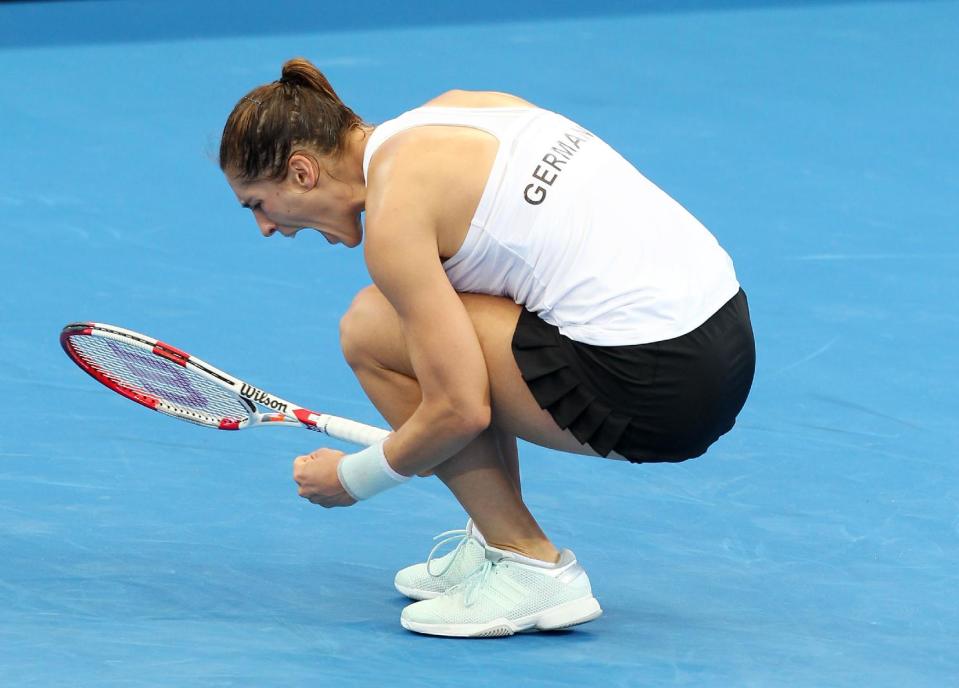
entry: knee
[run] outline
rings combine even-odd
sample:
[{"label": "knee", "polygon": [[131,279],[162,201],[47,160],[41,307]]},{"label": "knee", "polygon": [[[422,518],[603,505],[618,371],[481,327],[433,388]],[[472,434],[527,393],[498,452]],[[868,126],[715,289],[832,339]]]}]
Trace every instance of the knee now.
[{"label": "knee", "polygon": [[376,331],[378,322],[382,323],[384,298],[375,286],[371,285],[358,292],[347,311],[342,317],[339,324],[340,345],[347,363],[354,369],[369,361],[371,349],[369,345]]}]

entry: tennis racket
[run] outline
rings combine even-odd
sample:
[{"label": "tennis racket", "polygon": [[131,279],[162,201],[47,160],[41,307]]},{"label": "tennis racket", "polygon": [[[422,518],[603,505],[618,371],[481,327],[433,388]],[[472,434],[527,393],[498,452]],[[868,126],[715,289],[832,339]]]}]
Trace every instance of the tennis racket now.
[{"label": "tennis racket", "polygon": [[61,345],[73,361],[92,377],[112,390],[148,408],[193,423],[222,430],[238,430],[260,426],[299,427],[321,432],[340,440],[367,446],[385,438],[389,431],[347,419],[306,409],[244,382],[181,350],[142,334],[111,325],[92,322],[79,322],[66,325],[60,335]]}]

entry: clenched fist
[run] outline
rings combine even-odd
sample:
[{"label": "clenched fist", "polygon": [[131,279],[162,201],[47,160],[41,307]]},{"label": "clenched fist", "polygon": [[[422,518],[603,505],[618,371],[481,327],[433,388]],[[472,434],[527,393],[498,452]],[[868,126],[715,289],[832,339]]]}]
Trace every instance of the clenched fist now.
[{"label": "clenched fist", "polygon": [[340,451],[321,447],[307,455],[299,456],[293,462],[293,477],[299,487],[298,494],[313,503],[328,508],[353,505],[357,502],[344,489],[338,477],[337,468],[345,453]]}]

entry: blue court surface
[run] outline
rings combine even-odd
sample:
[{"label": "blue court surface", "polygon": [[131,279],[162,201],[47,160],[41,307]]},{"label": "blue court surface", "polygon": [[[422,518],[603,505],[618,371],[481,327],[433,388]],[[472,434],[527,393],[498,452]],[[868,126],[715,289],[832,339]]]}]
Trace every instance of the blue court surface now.
[{"label": "blue court surface", "polygon": [[[959,2],[671,2],[389,3],[116,1],[0,4],[0,258],[3,276],[0,386],[6,406],[0,420],[0,686],[578,686],[937,687],[955,685],[959,676],[959,355],[959,127]],[[290,473],[293,456],[332,442],[295,429],[224,433],[173,421],[123,400],[81,373],[62,353],[56,335],[69,320],[97,320],[147,332],[302,405],[381,424],[338,350],[337,325],[353,294],[368,282],[360,251],[332,248],[318,235],[265,241],[229,191],[213,159],[223,121],[237,99],[252,86],[278,78],[281,62],[297,54],[311,58],[366,121],[381,122],[449,88],[504,90],[566,114],[601,135],[701,219],[732,255],[752,308],[759,360],[755,386],[737,427],[700,459],[677,465],[634,466],[521,446],[524,486],[531,508],[558,545],[573,548],[589,572],[605,616],[571,631],[484,641],[449,640],[411,635],[397,621],[405,600],[391,587],[395,569],[425,557],[435,532],[461,527],[466,517],[436,479],[423,479],[351,509],[323,510],[297,498]]]}]

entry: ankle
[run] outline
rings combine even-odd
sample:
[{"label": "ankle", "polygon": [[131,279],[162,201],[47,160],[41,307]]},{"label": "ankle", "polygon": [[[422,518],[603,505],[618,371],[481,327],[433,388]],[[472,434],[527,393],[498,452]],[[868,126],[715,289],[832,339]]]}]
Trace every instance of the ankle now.
[{"label": "ankle", "polygon": [[511,552],[539,561],[553,564],[558,562],[560,558],[560,552],[552,544],[549,540],[544,540],[540,541],[518,541],[506,543],[494,542],[486,543],[493,548]]}]

